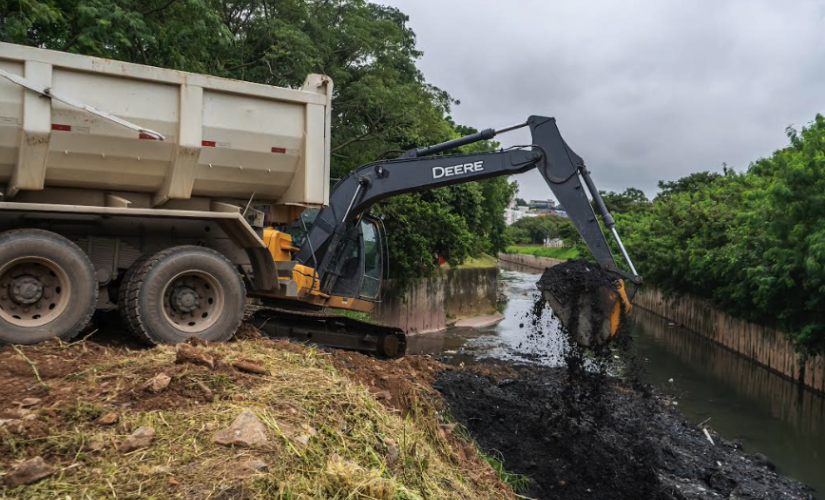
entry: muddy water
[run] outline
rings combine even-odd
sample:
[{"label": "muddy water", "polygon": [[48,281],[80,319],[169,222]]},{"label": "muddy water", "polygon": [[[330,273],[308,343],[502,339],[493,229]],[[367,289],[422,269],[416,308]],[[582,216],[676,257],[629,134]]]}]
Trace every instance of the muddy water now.
[{"label": "muddy water", "polygon": [[[670,325],[665,319],[638,309],[634,314],[633,334],[637,351],[644,364],[649,382],[661,391],[674,396],[682,413],[697,424],[710,418],[708,425],[727,439],[740,441],[748,453],[764,453],[775,462],[779,471],[816,488],[822,498],[825,491],[825,399],[700,337]],[[508,298],[503,307],[504,320],[496,326],[478,330],[453,328],[444,333],[410,337],[407,352],[432,355],[450,364],[469,364],[491,359],[556,366],[563,364],[564,343],[556,333],[559,329],[555,319],[546,314],[540,327],[550,335],[532,335],[531,314],[539,271],[504,263],[500,276],[501,293]]]},{"label": "muddy water", "polygon": [[[558,323],[548,313],[542,317],[540,325],[533,326],[532,308],[538,295],[536,283],[541,273],[528,267],[505,263],[500,267],[499,282],[500,295],[505,299],[502,312],[504,319],[495,326],[483,329],[461,328],[451,328],[443,332],[408,337],[408,354],[430,354],[442,357],[444,361],[452,364],[473,363],[486,359],[496,359],[517,362],[537,363],[552,366],[560,366],[564,363],[563,350],[566,344],[558,334]],[[539,330],[552,333],[549,335],[536,335],[532,333]]]}]

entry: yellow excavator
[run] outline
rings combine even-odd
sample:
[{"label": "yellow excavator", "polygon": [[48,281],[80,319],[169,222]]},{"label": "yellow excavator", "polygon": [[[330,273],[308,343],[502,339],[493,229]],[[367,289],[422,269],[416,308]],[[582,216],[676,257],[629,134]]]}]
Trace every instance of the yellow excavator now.
[{"label": "yellow excavator", "polygon": [[[575,277],[580,283],[576,289],[562,278],[543,282],[543,292],[550,306],[580,344],[591,347],[615,336],[630,310],[633,293],[641,281],[619,236],[613,219],[601,198],[583,161],[562,139],[554,117],[531,116],[526,122],[496,130],[490,129],[432,146],[412,149],[393,159],[381,160],[360,167],[338,182],[331,193],[328,206],[318,210],[305,212],[293,226],[299,231],[296,240],[283,228],[265,228],[263,237],[278,275],[278,290],[265,301],[269,307],[257,312],[256,323],[271,334],[319,342],[331,346],[374,352],[386,356],[404,355],[405,339],[403,331],[335,315],[308,311],[306,306],[369,312],[379,299],[387,265],[386,238],[381,221],[367,213],[376,202],[398,194],[416,192],[504,175],[514,175],[537,168],[590,249],[596,262],[589,270],[593,276]],[[523,127],[529,127],[532,137],[531,144],[485,153],[463,154],[444,154],[453,149]],[[616,242],[630,273],[619,269],[608,245],[593,206]]]}]

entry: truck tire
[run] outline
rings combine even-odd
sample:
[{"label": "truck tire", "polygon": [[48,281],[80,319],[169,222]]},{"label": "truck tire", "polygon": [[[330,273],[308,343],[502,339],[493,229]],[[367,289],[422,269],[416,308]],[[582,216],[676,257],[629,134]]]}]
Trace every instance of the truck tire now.
[{"label": "truck tire", "polygon": [[118,311],[123,325],[128,325],[129,321],[127,311],[128,284],[130,283],[132,277],[143,264],[146,260],[147,257],[144,255],[135,260],[129,268],[124,272],[117,290],[117,297]]},{"label": "truck tire", "polygon": [[89,258],[75,243],[60,235],[40,229],[18,229],[0,233],[0,343],[21,344],[34,344],[56,338],[67,341],[73,338],[87,326],[95,310],[98,293],[98,284],[94,268]]},{"label": "truck tire", "polygon": [[164,250],[146,259],[134,272],[126,284],[125,297],[120,306],[124,308],[127,326],[137,337],[152,344],[167,344],[183,342],[193,336],[205,340],[217,342],[228,340],[236,332],[243,318],[246,299],[246,290],[240,274],[226,257],[212,249],[196,246],[180,246]]}]

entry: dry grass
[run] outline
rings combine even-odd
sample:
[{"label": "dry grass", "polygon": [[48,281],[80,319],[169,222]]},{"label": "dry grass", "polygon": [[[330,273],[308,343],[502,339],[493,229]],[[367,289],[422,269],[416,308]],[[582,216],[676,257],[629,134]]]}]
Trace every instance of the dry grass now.
[{"label": "dry grass", "polygon": [[[187,390],[199,380],[216,393],[215,402],[208,403],[191,398],[174,408],[140,411],[121,406],[137,385],[156,373],[171,372],[175,357],[174,349],[160,347],[143,351],[122,352],[56,380],[50,380],[51,392],[65,395],[48,410],[41,410],[32,428],[20,433],[1,426],[0,471],[7,473],[16,462],[39,454],[57,468],[73,467],[36,484],[15,489],[0,488],[0,498],[59,498],[72,500],[106,498],[291,499],[306,498],[369,499],[499,498],[512,496],[486,463],[453,448],[441,425],[441,417],[426,400],[415,403],[406,418],[382,405],[365,388],[334,368],[327,354],[311,349],[265,341],[244,341],[201,348],[230,363],[240,359],[253,360],[269,370],[270,376],[230,376],[187,365],[177,366],[168,391]],[[228,448],[212,443],[213,433],[227,427],[243,409],[251,409],[267,426],[269,442],[260,448]],[[124,455],[117,452],[117,445],[139,426],[152,426],[157,433],[152,447]],[[94,418],[115,408],[121,414],[120,425],[108,427],[94,424]],[[53,349],[67,359],[84,347],[49,344],[26,350]],[[265,462],[269,467],[261,472],[248,466],[253,459]]]}]

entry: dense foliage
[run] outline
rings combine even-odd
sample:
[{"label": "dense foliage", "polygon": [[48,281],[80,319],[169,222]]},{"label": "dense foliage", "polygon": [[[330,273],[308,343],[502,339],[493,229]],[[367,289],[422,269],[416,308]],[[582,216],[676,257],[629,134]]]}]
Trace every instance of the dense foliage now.
[{"label": "dense foliage", "polygon": [[815,121],[801,131],[788,130],[789,146],[751,165],[747,172],[739,173],[727,169],[721,174],[703,172],[694,174],[674,182],[660,183],[662,190],[652,203],[639,202],[617,209],[617,222],[639,271],[648,281],[668,291],[686,292],[706,298],[730,313],[762,324],[775,325],[788,333],[803,354],[825,353],[825,120],[818,114]]},{"label": "dense foliage", "polygon": [[[339,178],[356,167],[374,160],[385,151],[437,143],[465,134],[468,130],[456,125],[448,118],[453,99],[445,92],[427,83],[415,63],[420,54],[413,31],[406,25],[408,17],[396,8],[369,3],[363,0],[37,0],[0,0],[0,40],[10,42],[287,87],[299,87],[310,72],[327,74],[334,80],[332,166],[332,178]],[[501,250],[505,247],[503,212],[515,190],[504,178],[454,187],[422,195],[405,195],[392,200],[378,209],[387,219],[395,276],[405,278],[435,269],[440,255],[455,263],[470,255]]]},{"label": "dense foliage", "polygon": [[548,239],[562,239],[566,247],[571,247],[581,242],[581,238],[575,227],[568,218],[556,216],[538,216],[536,217],[524,217],[516,221],[507,228],[506,235],[510,242],[521,245],[541,244]]},{"label": "dense foliage", "polygon": [[631,187],[620,193],[600,191],[600,195],[608,210],[612,213],[627,213],[646,209],[649,203],[648,199],[642,190]]}]

